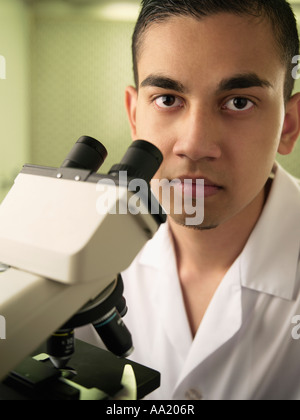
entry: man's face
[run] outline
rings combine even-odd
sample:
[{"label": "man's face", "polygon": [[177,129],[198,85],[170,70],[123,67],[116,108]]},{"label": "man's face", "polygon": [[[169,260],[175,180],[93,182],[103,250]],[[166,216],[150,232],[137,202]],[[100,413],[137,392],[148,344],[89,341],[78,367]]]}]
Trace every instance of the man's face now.
[{"label": "man's face", "polygon": [[[157,146],[164,155],[164,161],[154,178],[171,180],[176,179],[204,179],[204,221],[201,228],[213,228],[244,211],[245,215],[263,204],[264,187],[271,171],[277,151],[281,152],[281,138],[285,117],[284,94],[285,68],[279,57],[269,22],[226,14],[219,14],[199,20],[188,17],[173,17],[162,23],[153,24],[147,29],[142,42],[138,63],[139,85],[137,93],[132,88],[127,91],[127,105],[130,118],[133,138],[148,140]],[[180,224],[184,224],[185,214],[174,214],[170,211],[173,219]],[[183,192],[196,200],[196,189],[192,187]]]}]

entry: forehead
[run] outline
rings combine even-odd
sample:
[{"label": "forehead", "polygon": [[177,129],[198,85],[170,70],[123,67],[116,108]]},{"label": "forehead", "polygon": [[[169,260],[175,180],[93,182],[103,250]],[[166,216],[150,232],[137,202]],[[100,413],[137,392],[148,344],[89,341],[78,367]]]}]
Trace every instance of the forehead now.
[{"label": "forehead", "polygon": [[200,20],[190,17],[171,17],[164,21],[151,24],[146,30],[143,36],[138,57],[138,69],[140,82],[150,73],[160,73],[165,74],[166,71],[183,83],[187,83],[193,74],[200,78],[207,78],[211,76],[227,77],[232,73],[243,73],[247,72],[268,74],[274,77],[285,76],[285,68],[281,61],[271,24],[268,20],[222,13],[204,18]]}]

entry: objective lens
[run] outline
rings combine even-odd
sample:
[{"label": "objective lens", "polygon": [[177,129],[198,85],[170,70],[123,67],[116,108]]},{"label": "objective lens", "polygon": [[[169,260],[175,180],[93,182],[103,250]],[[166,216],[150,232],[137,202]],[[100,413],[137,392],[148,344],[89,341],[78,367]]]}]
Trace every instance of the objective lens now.
[{"label": "objective lens", "polygon": [[126,314],[128,310],[126,302],[126,299],[122,296],[119,302],[116,306],[116,308],[121,317],[123,318]]},{"label": "objective lens", "polygon": [[127,328],[123,322],[120,315],[115,308],[110,312],[103,318],[93,323],[94,327],[109,351],[120,357],[128,357],[133,351],[133,345],[131,335]]},{"label": "objective lens", "polygon": [[60,369],[66,366],[68,362],[73,354],[75,349],[74,330],[72,329],[60,329],[50,337],[47,342],[47,352],[50,357],[50,359],[55,367]]}]

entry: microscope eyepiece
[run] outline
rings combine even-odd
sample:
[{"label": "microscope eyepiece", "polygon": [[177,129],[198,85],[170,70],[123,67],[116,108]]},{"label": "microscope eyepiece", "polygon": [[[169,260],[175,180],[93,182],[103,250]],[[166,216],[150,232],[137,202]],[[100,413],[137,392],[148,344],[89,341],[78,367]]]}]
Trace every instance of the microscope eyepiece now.
[{"label": "microscope eyepiece", "polygon": [[130,146],[119,164],[113,165],[109,172],[110,175],[118,174],[121,171],[127,171],[128,177],[145,179],[145,181],[150,182],[150,181],[158,169],[162,162],[163,156],[159,149],[151,143],[147,141],[143,140],[136,140]]},{"label": "microscope eyepiece", "polygon": [[100,168],[107,156],[107,151],[105,147],[97,140],[91,137],[87,136],[81,136],[78,140],[73,147],[60,167],[70,167],[82,169],[86,169],[95,172]]}]

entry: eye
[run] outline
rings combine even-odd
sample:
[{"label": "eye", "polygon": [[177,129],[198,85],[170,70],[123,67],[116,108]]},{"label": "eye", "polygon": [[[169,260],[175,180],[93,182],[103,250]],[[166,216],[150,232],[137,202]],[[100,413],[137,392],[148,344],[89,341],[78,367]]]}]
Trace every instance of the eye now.
[{"label": "eye", "polygon": [[174,95],[161,95],[163,96],[156,97],[154,100],[155,105],[159,108],[163,109],[167,109],[169,108],[173,109],[174,108],[178,108],[183,106],[183,100]]},{"label": "eye", "polygon": [[255,104],[250,100],[244,97],[236,97],[226,102],[224,106],[223,105],[223,109],[227,109],[232,111],[236,111],[239,112],[248,110],[252,108]]}]

